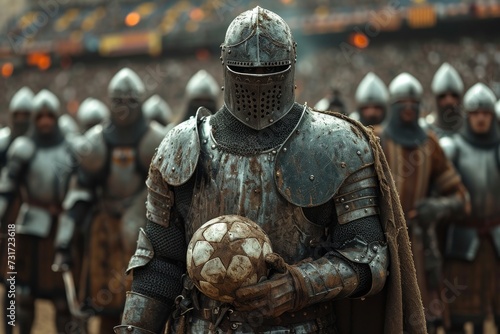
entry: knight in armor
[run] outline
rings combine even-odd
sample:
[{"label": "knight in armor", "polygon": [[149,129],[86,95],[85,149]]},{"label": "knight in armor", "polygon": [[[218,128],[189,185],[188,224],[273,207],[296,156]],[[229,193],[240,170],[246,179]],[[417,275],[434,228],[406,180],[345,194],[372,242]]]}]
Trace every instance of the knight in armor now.
[{"label": "knight in armor", "polygon": [[[266,9],[256,7],[235,17],[228,29],[221,50],[224,75],[224,105],[213,116],[206,108],[200,108],[195,117],[177,126],[167,134],[154,157],[149,170],[146,227],[140,230],[136,252],[130,260],[128,271],[133,270],[132,291],[128,293],[121,325],[115,327],[115,333],[163,333],[163,329],[180,333],[348,333],[356,332],[387,333],[425,333],[425,325],[404,222],[384,157],[372,132],[337,114],[320,113],[295,102],[294,84],[296,46],[288,26],[281,17]],[[185,273],[187,244],[194,232],[207,221],[225,214],[244,216],[260,225],[270,238],[275,256],[287,263],[285,273],[271,274],[265,281],[236,290],[236,300],[231,306],[211,299],[197,290]],[[401,286],[404,279],[410,290]],[[367,304],[372,298],[380,303]]]},{"label": "knight in armor", "polygon": [[83,134],[88,130],[96,125],[100,124],[109,119],[110,115],[109,109],[104,103],[97,99],[93,98],[86,98],[81,104],[77,112],[76,118]]},{"label": "knight in armor", "polygon": [[145,117],[149,122],[153,122],[154,126],[161,127],[165,133],[169,131],[173,126],[174,116],[172,111],[168,103],[163,99],[159,95],[155,94],[145,101],[142,108]]},{"label": "knight in armor", "polygon": [[450,309],[451,327],[448,333],[465,333],[464,324],[470,321],[474,323],[474,333],[483,333],[483,321],[493,312],[496,325],[500,325],[500,163],[500,135],[495,119],[495,97],[492,91],[482,83],[478,83],[469,89],[464,96],[463,106],[466,114],[466,120],[464,128],[460,133],[440,139],[442,147],[453,162],[470,194],[471,213],[448,227],[445,252],[446,259],[445,273],[449,281],[462,288],[449,305]]},{"label": "knight in armor", "polygon": [[[35,314],[35,298],[51,299],[56,311],[56,326],[58,333],[65,333],[72,320],[67,305],[62,278],[51,271],[51,259],[54,255],[54,239],[57,228],[59,215],[62,210],[62,202],[67,191],[69,181],[75,161],[71,148],[58,125],[60,106],[57,97],[48,90],[41,90],[33,100],[33,126],[26,136],[17,137],[10,147],[7,156],[7,163],[0,178],[0,214],[2,224],[16,224],[16,257],[15,268],[9,268],[9,271],[17,272],[16,283],[16,321],[22,334],[30,334]],[[22,203],[17,220],[5,219],[5,211],[11,204],[17,189],[21,195]]]},{"label": "knight in armor", "polygon": [[[7,152],[10,146],[15,139],[20,136],[25,135],[29,128],[32,120],[31,116],[33,109],[33,102],[34,94],[28,87],[24,87],[15,93],[10,102],[9,107],[9,126],[0,129],[0,169],[5,166],[7,158]],[[4,223],[0,231],[1,235],[0,245],[2,254],[0,259],[1,281],[4,284],[4,279],[9,277],[4,277],[7,270],[8,261],[7,252],[8,245],[6,241],[7,239],[7,227]],[[18,214],[21,203],[19,194],[14,194],[11,202],[4,215],[4,221],[15,221]],[[8,325],[9,318],[3,316],[4,329],[6,334],[12,333],[12,326]],[[4,294],[4,311],[9,305],[9,300],[6,291]]]},{"label": "knight in armor", "polygon": [[464,90],[464,86],[461,77],[453,66],[445,62],[441,66],[434,75],[431,86],[432,92],[436,99],[436,105],[437,109],[435,115],[435,121],[428,126],[436,133],[439,138],[457,133],[463,126],[464,120],[464,116],[460,106],[462,97]]},{"label": "knight in armor", "polygon": [[145,92],[144,84],[135,72],[125,67],[113,77],[108,86],[108,94],[111,101],[110,122],[103,124],[99,124],[88,130],[78,142],[76,150],[79,159],[78,170],[72,181],[70,189],[64,201],[64,212],[61,219],[56,241],[57,254],[54,260],[54,270],[63,271],[71,267],[72,261],[70,248],[78,233],[84,232],[84,265],[81,285],[85,291],[80,297],[82,303],[93,309],[94,313],[101,316],[100,333],[112,333],[112,326],[118,323],[125,299],[125,293],[131,283],[124,274],[128,260],[134,251],[138,228],[145,225],[145,211],[144,204],[146,197],[145,180],[154,151],[163,137],[163,133],[149,124],[142,114],[142,103]]},{"label": "knight in armor", "polygon": [[186,120],[195,115],[198,108],[202,106],[213,112],[214,112],[218,109],[219,97],[221,89],[214,77],[205,70],[200,70],[191,77],[186,86],[185,93],[185,97],[187,101],[187,105],[185,113],[182,120]]},{"label": "knight in armor", "polygon": [[[443,319],[443,314],[439,312],[441,308],[431,307],[431,302],[440,300],[439,294],[442,282],[442,259],[436,231],[436,224],[462,213],[463,208],[467,201],[467,193],[457,173],[441,148],[435,134],[431,131],[424,130],[418,122],[423,89],[418,80],[408,73],[402,73],[392,80],[389,87],[390,99],[390,110],[387,121],[383,128],[380,136],[382,147],[389,163],[400,198],[403,210],[408,226],[419,286],[426,311],[429,332],[433,332],[435,328]],[[435,190],[435,196],[430,197],[430,189]]]},{"label": "knight in armor", "polygon": [[355,112],[350,114],[350,117],[360,121],[364,126],[376,126],[381,124],[384,120],[386,116],[388,103],[389,103],[389,94],[386,86],[382,80],[377,75],[370,71],[362,80],[358,86],[355,94],[356,110]]},{"label": "knight in armor", "polygon": [[340,92],[336,89],[332,89],[331,93],[316,103],[314,109],[318,111],[328,111],[337,112],[341,114],[346,115],[347,113],[345,104],[341,96]]},{"label": "knight in armor", "polygon": [[10,126],[0,129],[0,169],[5,165],[7,152],[12,142],[18,137],[26,134],[31,123],[31,115],[33,108],[33,102],[34,94],[28,87],[24,87],[15,93],[10,102],[9,107],[9,120]]}]

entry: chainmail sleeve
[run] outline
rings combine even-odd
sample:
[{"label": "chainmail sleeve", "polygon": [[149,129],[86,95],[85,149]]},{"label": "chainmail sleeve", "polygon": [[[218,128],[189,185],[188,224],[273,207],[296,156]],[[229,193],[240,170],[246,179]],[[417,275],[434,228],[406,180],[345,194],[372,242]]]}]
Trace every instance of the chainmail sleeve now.
[{"label": "chainmail sleeve", "polygon": [[148,195],[146,204],[148,221],[145,229],[141,229],[137,243],[137,250],[130,260],[128,271],[133,271],[132,291],[128,293],[122,320],[122,326],[118,326],[119,332],[126,332],[127,328],[136,328],[156,333],[161,331],[169,315],[173,309],[175,298],[182,293],[182,276],[185,272],[185,256],[187,249],[182,221],[176,209],[173,189],[164,181],[161,173],[152,163],[146,183],[148,190]]}]

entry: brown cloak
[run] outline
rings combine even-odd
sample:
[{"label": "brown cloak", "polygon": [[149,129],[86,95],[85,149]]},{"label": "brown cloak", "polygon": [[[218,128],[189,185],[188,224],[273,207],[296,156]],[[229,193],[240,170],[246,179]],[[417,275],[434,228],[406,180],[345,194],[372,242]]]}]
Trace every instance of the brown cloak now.
[{"label": "brown cloak", "polygon": [[423,307],[420,292],[418,287],[412,253],[405,220],[394,182],[385,156],[379,142],[379,138],[375,136],[372,128],[364,126],[360,123],[345,116],[335,113],[336,117],[342,118],[352,124],[352,131],[361,132],[369,141],[374,154],[375,166],[379,178],[381,195],[380,208],[380,218],[390,253],[389,275],[384,288],[380,294],[364,299],[344,299],[336,302],[337,327],[340,333],[385,333],[389,334],[404,333],[427,333]]}]

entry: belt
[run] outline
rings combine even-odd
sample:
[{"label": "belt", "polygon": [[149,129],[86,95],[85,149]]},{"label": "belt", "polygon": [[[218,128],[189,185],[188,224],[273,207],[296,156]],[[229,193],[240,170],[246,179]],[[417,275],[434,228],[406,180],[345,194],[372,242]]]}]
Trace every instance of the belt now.
[{"label": "belt", "polygon": [[[245,324],[249,325],[255,329],[263,330],[270,327],[293,325],[317,320],[327,316],[333,316],[333,306],[331,302],[325,302],[327,303],[315,304],[295,312],[286,312],[278,317],[273,318],[261,319],[257,316],[252,316],[252,314],[238,312],[231,309],[228,310],[219,323],[217,327],[225,331],[237,329],[241,324]],[[213,309],[203,308],[199,310],[193,309],[191,315],[196,318],[212,323],[214,323],[216,318],[221,313],[221,309],[217,307]]]}]

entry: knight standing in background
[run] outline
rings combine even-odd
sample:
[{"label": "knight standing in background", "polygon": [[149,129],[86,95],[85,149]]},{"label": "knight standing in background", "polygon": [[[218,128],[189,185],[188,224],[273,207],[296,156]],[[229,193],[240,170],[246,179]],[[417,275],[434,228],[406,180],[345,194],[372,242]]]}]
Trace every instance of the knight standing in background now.
[{"label": "knight standing in background", "polygon": [[[115,328],[115,333],[162,333],[170,316],[172,327],[179,332],[196,333],[347,333],[356,332],[425,333],[425,325],[404,222],[384,157],[372,133],[346,118],[314,111],[309,107],[296,103],[294,82],[296,55],[296,46],[288,26],[282,18],[268,10],[258,7],[238,15],[230,25],[221,48],[224,77],[224,105],[213,116],[206,108],[200,108],[196,116],[172,129],[164,139],[151,163],[148,180],[147,225],[139,234],[137,251],[131,259],[128,270],[133,270],[132,291],[128,293],[121,325]],[[289,264],[285,273],[272,275],[262,282],[236,290],[236,303],[228,307],[202,294],[192,286],[184,274],[187,242],[200,226],[211,219],[226,214],[235,214],[247,217],[261,226],[269,236],[275,253]],[[363,301],[350,299],[379,295],[385,296],[375,308],[363,308]],[[260,315],[260,323],[250,321],[250,314]]]},{"label": "knight standing in background", "polygon": [[451,329],[446,333],[453,334],[465,333],[464,326],[466,322],[472,321],[474,326],[474,334],[483,333],[484,328],[483,323],[488,315],[493,313],[496,325],[500,326],[500,157],[500,136],[494,110],[495,96],[491,90],[481,82],[468,89],[464,97],[464,107],[466,115],[465,127],[460,133],[440,139],[440,143],[460,174],[471,198],[471,213],[448,227],[445,252],[446,260],[445,274],[448,280],[463,288],[453,301],[449,304],[451,319]]},{"label": "knight standing in background", "polygon": [[[76,149],[80,162],[64,204],[64,210],[56,242],[57,253],[54,262],[54,270],[61,271],[70,266],[72,262],[70,251],[72,241],[77,231],[84,231],[85,246],[84,255],[83,280],[81,284],[85,289],[82,298],[89,307],[93,308],[96,314],[101,316],[100,334],[112,332],[112,326],[118,322],[125,298],[125,291],[129,288],[130,282],[124,275],[128,260],[134,251],[138,228],[145,225],[145,211],[146,189],[144,183],[154,151],[163,137],[163,133],[150,125],[143,115],[142,103],[145,92],[144,84],[135,72],[125,67],[113,77],[108,86],[108,94],[111,101],[111,122],[93,127],[80,139]],[[91,217],[89,226],[83,227],[90,211]]]},{"label": "knight standing in background", "polygon": [[377,75],[372,72],[370,72],[362,79],[358,86],[355,94],[356,110],[348,116],[359,121],[366,126],[378,126],[385,120],[389,101],[389,94],[386,86],[382,80]]},{"label": "knight standing in background", "polygon": [[429,124],[430,129],[434,131],[439,138],[452,135],[460,131],[464,123],[464,118],[461,109],[461,101],[464,90],[464,86],[459,74],[454,67],[447,63],[443,63],[440,68],[436,71],[432,81],[431,88],[436,100],[436,105],[437,109],[434,115],[436,118],[432,124]]},{"label": "knight standing in background", "polygon": [[174,116],[172,111],[168,103],[158,95],[156,94],[147,99],[143,104],[142,109],[145,117],[149,122],[153,122],[154,126],[161,128],[165,134],[173,127]]},{"label": "knight standing in background", "polygon": [[202,106],[214,113],[218,108],[219,98],[221,89],[214,77],[211,74],[204,70],[200,70],[192,76],[186,85],[185,94],[185,98],[187,102],[186,110],[182,120],[183,121],[195,116],[198,108]]},{"label": "knight standing in background", "polygon": [[82,133],[84,133],[94,126],[102,123],[105,121],[109,120],[110,114],[108,107],[104,103],[97,99],[93,98],[87,98],[81,103],[77,112],[76,118],[80,127]]},{"label": "knight standing in background", "polygon": [[[54,255],[54,239],[57,228],[59,215],[62,210],[62,203],[67,191],[69,181],[75,161],[70,145],[66,140],[58,125],[58,120],[60,113],[60,104],[55,95],[46,90],[42,90],[33,99],[33,125],[28,135],[19,137],[10,146],[7,156],[7,163],[0,178],[0,215],[3,224],[16,224],[16,268],[9,271],[17,271],[16,290],[16,322],[19,326],[20,334],[30,334],[35,316],[35,298],[49,299],[53,302],[56,312],[55,322],[58,333],[65,333],[71,321],[71,317],[67,305],[62,276],[51,272],[51,259]],[[4,221],[6,208],[10,206],[18,187],[20,191],[22,204],[16,221]]]},{"label": "knight standing in background", "polygon": [[[420,104],[423,92],[422,87],[418,80],[408,73],[402,73],[392,80],[389,86],[390,98],[390,109],[387,122],[383,128],[381,135],[381,142],[394,178],[408,226],[419,286],[426,311],[426,316],[429,332],[434,332],[436,325],[442,321],[443,315],[441,311],[432,306],[431,302],[440,298],[439,292],[442,284],[442,259],[436,232],[436,224],[446,219],[460,215],[467,202],[467,193],[457,173],[439,145],[438,140],[433,132],[426,132],[419,124]],[[431,189],[436,193],[430,198]]]}]

